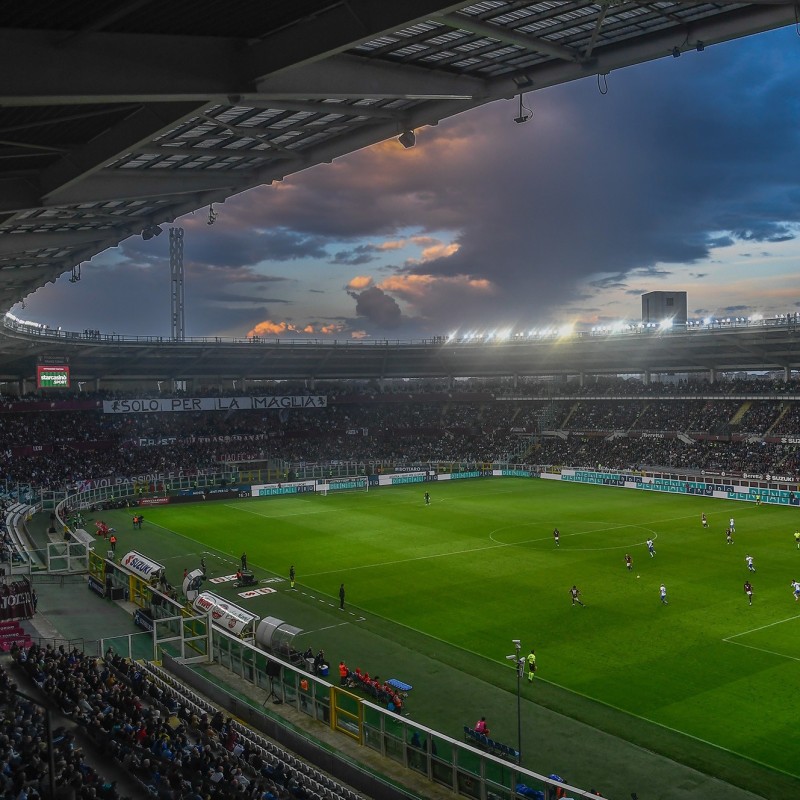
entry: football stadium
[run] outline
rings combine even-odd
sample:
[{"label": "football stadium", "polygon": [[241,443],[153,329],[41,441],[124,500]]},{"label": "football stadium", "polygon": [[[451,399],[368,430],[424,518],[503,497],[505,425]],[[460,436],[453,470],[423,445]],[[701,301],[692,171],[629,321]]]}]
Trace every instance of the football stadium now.
[{"label": "football stadium", "polygon": [[[635,322],[620,327],[438,336],[414,341],[185,337],[181,227],[170,228],[172,338],[50,327],[10,312],[24,297],[65,273],[77,284],[82,262],[133,235],[152,240],[185,213],[208,208],[235,194],[396,136],[405,149],[415,144],[414,130],[497,99],[521,97],[523,92],[796,23],[796,8],[787,4],[642,4],[366,2],[303,2],[290,9],[240,3],[238,17],[215,3],[171,3],[156,24],[146,1],[107,9],[47,3],[49,13],[18,7],[4,32],[12,78],[0,108],[9,140],[2,156],[5,208],[0,228],[2,507],[0,651],[2,794],[10,798],[408,800],[415,798],[675,800],[789,800],[800,796],[796,698],[800,690],[800,337],[797,315]],[[126,55],[147,51],[153,63],[125,71]],[[459,39],[470,60],[448,55]]]}]

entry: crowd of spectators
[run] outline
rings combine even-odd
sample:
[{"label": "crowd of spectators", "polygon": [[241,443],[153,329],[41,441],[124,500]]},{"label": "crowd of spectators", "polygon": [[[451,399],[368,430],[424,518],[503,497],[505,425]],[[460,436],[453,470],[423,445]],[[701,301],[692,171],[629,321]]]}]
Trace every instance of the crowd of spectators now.
[{"label": "crowd of spectators", "polygon": [[769,448],[759,443],[702,441],[688,443],[678,439],[643,439],[623,438],[608,440],[603,438],[571,437],[565,440],[554,437],[542,440],[532,456],[536,463],[591,468],[623,469],[627,470],[664,469],[687,471],[708,471],[728,473],[743,472],[758,474],[773,472],[778,464],[791,475],[794,470],[788,467],[783,447]]},{"label": "crowd of spectators", "polygon": [[[219,800],[232,797],[259,800],[302,800],[309,795],[292,770],[276,759],[268,761],[251,749],[248,742],[222,713],[196,713],[179,703],[175,696],[152,681],[138,665],[109,651],[101,660],[75,650],[34,645],[13,653],[16,661],[52,705],[75,722],[80,730],[140,784],[143,795],[169,800]],[[115,786],[104,781],[81,761],[81,751],[73,746],[57,776],[57,786],[71,787],[75,798],[118,798]],[[42,715],[34,706],[22,713]],[[16,769],[27,776],[31,768]]]},{"label": "crowd of spectators", "polygon": [[[556,431],[582,436],[589,432],[671,432],[672,439],[659,447],[633,440],[611,444],[588,440],[562,444],[543,439],[535,463],[550,462],[549,453],[562,455],[552,463],[568,463],[579,456],[587,462],[631,460],[656,465],[703,469],[719,466],[733,470],[785,472],[786,465],[796,463],[795,445],[745,446],[743,442],[689,444],[675,439],[675,434],[741,434],[746,437],[782,436],[799,430],[800,404],[780,397],[750,399],[750,394],[793,393],[799,384],[773,380],[739,379],[713,384],[699,382],[646,385],[637,380],[597,379],[590,387],[541,381],[523,388],[546,387],[552,396],[474,399],[487,382],[464,382],[472,393],[440,392],[437,381],[391,382],[391,389],[410,384],[419,391],[393,392],[374,382],[337,383],[326,407],[276,411],[258,410],[103,414],[99,392],[86,409],[59,410],[58,401],[30,411],[0,409],[0,437],[6,451],[0,481],[54,490],[92,480],[128,478],[180,470],[189,475],[204,472],[236,474],[229,464],[246,462],[289,469],[314,463],[343,462],[378,463],[496,462],[519,456],[530,435]],[[308,387],[277,384],[263,388],[266,392],[308,393]],[[495,380],[492,389],[497,397],[503,382]],[[716,400],[706,395],[708,389],[719,390]]]},{"label": "crowd of spectators", "polygon": [[[2,796],[22,800],[36,800],[50,795],[49,759],[45,708],[18,694],[16,684],[4,667],[0,666],[0,696],[4,712],[0,721],[0,784]],[[54,748],[54,768],[53,783],[56,788],[56,798],[79,798],[83,800],[116,800],[119,796],[113,783],[106,780],[84,761],[83,754],[74,737],[65,727],[58,727],[51,732]]]}]

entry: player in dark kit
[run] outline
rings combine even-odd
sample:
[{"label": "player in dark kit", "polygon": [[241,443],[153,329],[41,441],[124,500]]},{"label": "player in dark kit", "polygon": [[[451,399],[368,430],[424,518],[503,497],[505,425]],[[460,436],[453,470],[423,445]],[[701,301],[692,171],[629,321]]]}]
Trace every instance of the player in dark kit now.
[{"label": "player in dark kit", "polygon": [[425,505],[430,505],[430,500],[431,500],[429,492],[426,491],[424,494],[424,499]]},{"label": "player in dark kit", "polygon": [[744,582],[744,591],[748,599],[749,605],[752,605],[753,590],[751,585],[749,581]]},{"label": "player in dark kit", "polygon": [[583,602],[580,599],[580,590],[574,584],[569,591],[570,591],[573,607],[577,604],[583,607],[585,607]]},{"label": "player in dark kit", "polygon": [[626,554],[625,559],[626,567],[628,571],[632,571],[632,557],[630,554]]},{"label": "player in dark kit", "polygon": [[553,533],[554,540],[556,548],[560,546],[560,532],[558,528],[555,528],[553,532]]}]

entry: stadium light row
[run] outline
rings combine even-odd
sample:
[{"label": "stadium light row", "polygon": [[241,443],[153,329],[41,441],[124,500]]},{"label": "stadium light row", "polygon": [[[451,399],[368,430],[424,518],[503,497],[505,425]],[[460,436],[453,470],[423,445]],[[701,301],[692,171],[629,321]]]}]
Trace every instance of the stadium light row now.
[{"label": "stadium light row", "polygon": [[[761,315],[695,319],[682,323],[670,318],[657,322],[618,321],[612,324],[580,329],[574,324],[546,327],[521,331],[509,328],[487,331],[451,332],[447,337],[439,336],[417,340],[396,340],[395,344],[472,344],[539,340],[594,336],[602,336],[632,334],[662,334],[674,331],[711,331],[727,328],[752,328],[786,326],[797,326],[800,322],[800,313],[765,317]],[[21,319],[10,312],[6,312],[3,321],[6,328],[17,332],[79,341],[84,334],[62,330],[61,326],[54,328],[46,324]],[[93,332],[92,341],[137,342],[147,341],[168,344],[172,341],[159,336],[134,336],[99,334]],[[184,341],[227,343],[273,341],[256,337],[187,337]],[[284,339],[294,344],[303,343],[317,345],[325,343],[327,339],[310,339],[288,336]],[[384,345],[387,340],[380,338],[371,341]],[[370,343],[370,339],[358,339],[359,344]]]}]

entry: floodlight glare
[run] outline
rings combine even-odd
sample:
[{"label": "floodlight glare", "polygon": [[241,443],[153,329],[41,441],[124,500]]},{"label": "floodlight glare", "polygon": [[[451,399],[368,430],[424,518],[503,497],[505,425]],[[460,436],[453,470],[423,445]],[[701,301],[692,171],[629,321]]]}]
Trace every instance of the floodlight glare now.
[{"label": "floodlight glare", "polygon": [[573,332],[574,324],[566,324],[561,326],[558,330],[558,334],[563,337],[570,336]]}]

